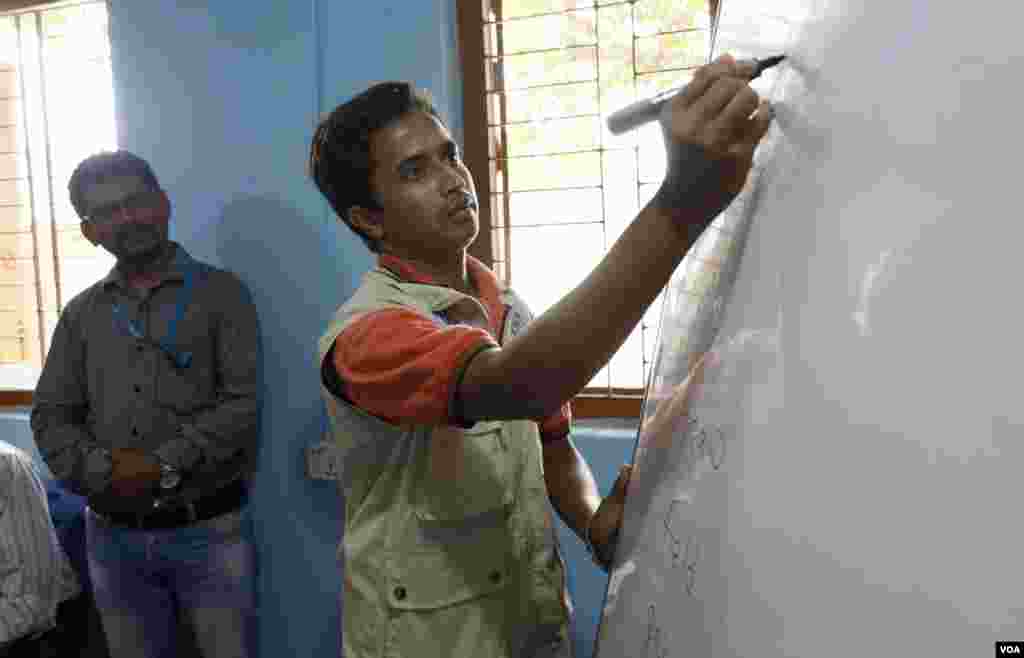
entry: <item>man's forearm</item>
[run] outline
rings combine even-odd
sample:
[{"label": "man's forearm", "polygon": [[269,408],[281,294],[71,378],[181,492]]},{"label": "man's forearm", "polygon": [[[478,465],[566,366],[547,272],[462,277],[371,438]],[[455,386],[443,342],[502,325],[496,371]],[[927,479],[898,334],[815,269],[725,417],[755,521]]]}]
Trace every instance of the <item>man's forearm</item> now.
[{"label": "man's forearm", "polygon": [[81,415],[63,405],[51,405],[39,404],[32,409],[31,424],[38,449],[55,479],[59,480],[78,495],[89,497],[104,491],[110,483],[112,469],[110,452],[99,444],[77,416]]},{"label": "man's forearm", "polygon": [[685,221],[649,204],[630,225],[591,274],[567,296],[529,325],[527,330],[498,351],[482,354],[469,363],[460,394],[464,402],[463,412],[467,419],[529,417],[542,417],[551,413],[585,386],[623,343],[699,235],[701,223],[696,221],[694,230],[687,230]]},{"label": "man's forearm", "polygon": [[545,480],[551,502],[562,519],[583,542],[587,541],[584,535],[591,518],[596,512],[601,502],[601,497],[591,470],[569,438],[544,445],[544,456]]},{"label": "man's forearm", "polygon": [[659,191],[586,280],[502,349],[482,352],[469,361],[456,388],[458,407],[462,420],[543,417],[580,390],[619,348],[701,232],[735,197],[747,179],[758,143],[768,131],[772,117],[771,105],[762,102],[749,83],[756,61],[738,62],[730,56],[723,56],[696,71],[688,87],[665,105],[660,116],[668,157],[667,174]]},{"label": "man's forearm", "polygon": [[168,442],[155,451],[160,460],[183,470],[191,470],[201,461],[209,467],[231,460],[240,452],[256,448],[260,409],[258,399],[254,395],[227,399],[215,406],[200,412],[182,425],[183,435],[178,438]]}]

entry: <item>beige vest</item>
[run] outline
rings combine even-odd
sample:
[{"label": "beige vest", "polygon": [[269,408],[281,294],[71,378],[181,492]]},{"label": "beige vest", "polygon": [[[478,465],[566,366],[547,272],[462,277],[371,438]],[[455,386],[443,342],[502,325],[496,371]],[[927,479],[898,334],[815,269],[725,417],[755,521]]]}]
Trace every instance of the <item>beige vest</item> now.
[{"label": "beige vest", "polygon": [[[546,489],[538,427],[534,421],[482,421],[465,430],[450,426],[397,426],[370,415],[330,393],[321,379],[321,388],[341,466],[340,481],[345,501],[345,529],[341,548],[346,576],[343,603],[343,644],[345,657],[469,658],[568,655],[568,617],[570,612]],[[443,325],[442,311],[476,326],[486,327],[486,311],[476,299],[445,287],[403,282],[385,269],[370,270],[351,300],[338,310],[319,343],[319,364],[323,367],[336,337],[354,320],[367,312],[392,307],[417,311]],[[529,310],[509,291],[502,300],[510,306],[501,343],[530,320]]]}]

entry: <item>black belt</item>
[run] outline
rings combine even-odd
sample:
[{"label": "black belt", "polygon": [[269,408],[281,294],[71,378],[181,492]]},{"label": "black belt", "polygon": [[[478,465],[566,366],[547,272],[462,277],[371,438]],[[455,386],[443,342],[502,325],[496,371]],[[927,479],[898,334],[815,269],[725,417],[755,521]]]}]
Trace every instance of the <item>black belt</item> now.
[{"label": "black belt", "polygon": [[112,524],[130,527],[141,530],[174,528],[213,518],[239,509],[245,501],[247,493],[246,483],[242,480],[237,480],[232,483],[207,496],[202,497],[190,503],[173,507],[161,507],[139,514],[128,512],[109,512],[92,509],[97,515]]}]

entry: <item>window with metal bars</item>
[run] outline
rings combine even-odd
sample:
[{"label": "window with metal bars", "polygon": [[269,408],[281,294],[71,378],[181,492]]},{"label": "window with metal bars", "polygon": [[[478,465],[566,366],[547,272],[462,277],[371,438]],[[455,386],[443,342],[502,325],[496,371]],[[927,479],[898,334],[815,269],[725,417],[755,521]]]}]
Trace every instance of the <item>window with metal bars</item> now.
[{"label": "window with metal bars", "polygon": [[0,13],[0,390],[30,391],[35,386],[59,313],[71,298],[107,273],[115,259],[90,243],[80,233],[79,220],[71,205],[66,184],[78,162],[97,151],[117,148],[107,5],[102,1],[61,3]]},{"label": "window with metal bars", "polygon": [[[480,196],[481,233],[470,253],[492,265],[500,277],[516,289],[539,315],[583,280],[655,192],[664,174],[665,156],[659,125],[653,124],[625,135],[613,136],[604,125],[608,115],[631,102],[688,82],[694,69],[708,61],[718,0],[458,0],[459,37],[464,87],[464,152]],[[662,298],[658,297],[620,350],[573,403],[578,416],[636,416],[656,344],[656,326]]]}]

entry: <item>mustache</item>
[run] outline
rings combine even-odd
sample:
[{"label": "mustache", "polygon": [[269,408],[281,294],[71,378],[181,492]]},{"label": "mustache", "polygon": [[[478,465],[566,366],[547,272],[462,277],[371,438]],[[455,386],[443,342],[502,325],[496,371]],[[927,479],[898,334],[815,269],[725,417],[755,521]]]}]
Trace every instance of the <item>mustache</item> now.
[{"label": "mustache", "polygon": [[125,236],[129,236],[146,233],[151,234],[158,234],[159,230],[157,227],[149,224],[138,224],[129,224],[123,225],[117,228],[114,234],[117,239]]},{"label": "mustache", "polygon": [[161,234],[158,228],[150,225],[139,225],[137,226],[128,226],[120,227],[115,233],[113,237],[113,242],[120,249],[126,249],[130,248],[131,244],[137,240],[147,238],[154,240],[159,240]]},{"label": "mustache", "polygon": [[452,199],[449,204],[449,212],[456,212],[468,208],[474,210],[478,210],[478,202],[476,196],[467,191],[462,191],[453,195]]}]

